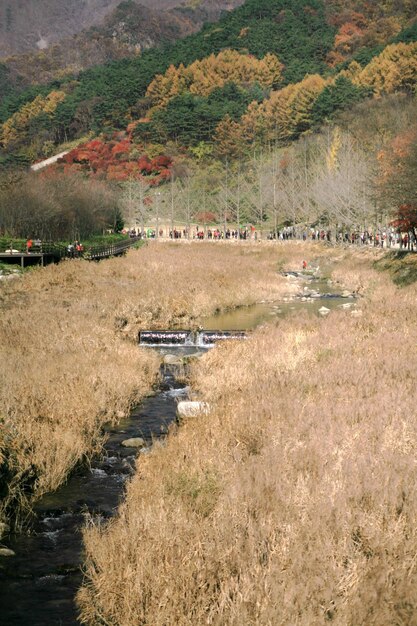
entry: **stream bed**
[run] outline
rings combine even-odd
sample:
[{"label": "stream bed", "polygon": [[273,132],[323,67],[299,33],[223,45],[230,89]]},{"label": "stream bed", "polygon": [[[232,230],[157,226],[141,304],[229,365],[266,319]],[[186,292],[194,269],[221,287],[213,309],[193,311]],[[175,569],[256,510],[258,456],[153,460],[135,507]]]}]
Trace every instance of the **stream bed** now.
[{"label": "stream bed", "polygon": [[[6,626],[72,626],[78,623],[74,597],[82,581],[82,529],[88,517],[105,520],[114,515],[123,497],[125,481],[133,474],[137,453],[136,449],[123,447],[121,442],[132,437],[142,437],[150,447],[155,438],[164,436],[170,423],[175,420],[177,400],[187,395],[187,388],[176,381],[171,369],[164,367],[162,371],[162,382],[155,394],[144,399],[138,408],[114,428],[107,428],[108,439],[102,455],[94,460],[90,468],[81,468],[70,476],[66,484],[53,493],[42,498],[35,508],[35,516],[29,532],[7,537],[7,546],[16,553],[14,557],[0,558],[0,624]],[[144,448],[138,454],[145,454],[149,448]]]},{"label": "stream bed", "polygon": [[[82,581],[82,529],[89,518],[106,520],[115,514],[124,494],[126,480],[133,474],[137,455],[146,454],[154,439],[165,436],[170,423],[175,420],[177,401],[188,397],[188,388],[174,378],[175,369],[165,365],[161,369],[161,382],[154,395],[148,397],[125,419],[116,426],[107,428],[108,438],[102,455],[94,460],[89,468],[83,467],[73,473],[59,490],[42,498],[35,508],[34,520],[30,527],[30,532],[6,537],[2,540],[16,553],[14,557],[0,558],[0,625],[11,626],[75,626],[78,622],[74,597]],[[354,297],[347,295],[340,297],[333,285],[314,277],[289,273],[288,280],[299,285],[298,295],[291,295],[278,302],[263,302],[206,318],[200,322],[205,330],[250,330],[271,319],[306,309],[316,314],[323,305],[328,308],[355,306]],[[121,446],[122,441],[133,437],[143,437],[148,447],[139,451]],[[196,347],[175,347],[175,354],[197,353]],[[160,347],[159,351],[164,354],[173,352],[173,347]]]},{"label": "stream bed", "polygon": [[342,308],[352,308],[357,305],[354,295],[343,291],[331,281],[312,274],[306,274],[295,272],[284,273],[292,285],[296,285],[299,293],[291,293],[278,301],[263,301],[250,306],[243,306],[205,318],[202,322],[205,330],[251,330],[272,319],[294,314],[298,311],[307,311],[317,316],[322,306],[329,309]]}]

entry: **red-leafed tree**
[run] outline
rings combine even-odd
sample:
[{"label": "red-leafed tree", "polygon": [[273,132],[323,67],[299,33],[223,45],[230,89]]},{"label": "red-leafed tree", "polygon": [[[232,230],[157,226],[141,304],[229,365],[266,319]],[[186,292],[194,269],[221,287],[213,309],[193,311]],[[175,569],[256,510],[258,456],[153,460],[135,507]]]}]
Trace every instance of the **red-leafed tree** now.
[{"label": "red-leafed tree", "polygon": [[417,205],[408,204],[404,204],[398,208],[396,217],[391,223],[392,226],[396,228],[399,232],[403,232],[412,233],[416,241],[417,239]]},{"label": "red-leafed tree", "polygon": [[163,155],[159,155],[161,156],[154,157],[151,162],[151,165],[152,171],[161,171],[162,169],[170,167],[172,164],[172,160],[169,156]]},{"label": "red-leafed tree", "polygon": [[381,197],[393,206],[397,206],[392,224],[399,230],[403,232],[409,232],[416,236],[417,222],[417,189],[415,181],[417,180],[417,130],[413,128],[395,137],[388,149],[379,154],[380,168],[380,181]]},{"label": "red-leafed tree", "polygon": [[130,137],[119,134],[113,136],[109,142],[95,139],[79,146],[60,159],[56,168],[67,175],[76,170],[85,172],[89,176],[98,179],[106,179],[116,181],[124,181],[128,179],[134,179],[138,180],[144,177],[149,177],[149,185],[156,186],[171,178],[171,172],[172,160],[169,156],[163,155],[156,156],[151,160],[145,153],[137,158],[138,145],[132,143]]},{"label": "red-leafed tree", "polygon": [[151,162],[148,157],[149,156],[143,155],[138,161],[137,163],[139,171],[144,175],[152,173]]}]

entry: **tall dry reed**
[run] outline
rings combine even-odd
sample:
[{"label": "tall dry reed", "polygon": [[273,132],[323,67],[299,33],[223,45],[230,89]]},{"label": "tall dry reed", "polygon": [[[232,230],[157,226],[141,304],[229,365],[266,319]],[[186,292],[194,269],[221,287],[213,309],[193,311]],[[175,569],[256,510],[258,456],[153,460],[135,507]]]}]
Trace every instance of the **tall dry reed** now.
[{"label": "tall dry reed", "polygon": [[60,485],[80,459],[91,456],[101,445],[101,428],[106,421],[116,420],[149,391],[157,376],[159,363],[156,355],[135,345],[138,329],[193,324],[198,317],[213,311],[278,295],[285,286],[275,270],[286,254],[283,247],[272,253],[263,246],[155,245],[129,253],[127,257],[96,263],[72,261],[29,272],[21,280],[0,284],[0,301],[2,312],[0,323],[1,368],[0,417],[0,514],[18,515],[35,499]]},{"label": "tall dry reed", "polygon": [[218,346],[197,363],[192,382],[194,390],[214,408],[209,416],[188,421],[150,455],[140,459],[119,516],[104,527],[93,526],[85,532],[86,580],[79,597],[83,624],[142,625],[243,624],[307,626],[322,624],[381,626],[415,624],[417,612],[417,500],[416,339],[417,319],[415,286],[400,291],[370,268],[369,258],[332,251],[339,265],[334,275],[367,295],[359,304],[363,317],[353,317],[349,311],[334,311],[324,320],[301,315],[260,328],[249,340]]}]

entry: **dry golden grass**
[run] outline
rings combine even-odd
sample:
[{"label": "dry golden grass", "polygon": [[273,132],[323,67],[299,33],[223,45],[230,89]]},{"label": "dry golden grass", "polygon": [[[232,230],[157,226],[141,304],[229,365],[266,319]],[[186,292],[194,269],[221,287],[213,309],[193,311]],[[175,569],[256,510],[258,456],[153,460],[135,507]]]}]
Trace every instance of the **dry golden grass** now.
[{"label": "dry golden grass", "polygon": [[415,287],[399,290],[384,276],[372,271],[367,255],[331,252],[339,265],[336,274],[350,288],[360,287],[367,297],[359,303],[364,315],[356,319],[347,311],[334,311],[324,320],[300,315],[259,330],[247,341],[218,346],[196,364],[192,384],[198,396],[214,405],[210,416],[186,421],[168,440],[140,461],[118,517],[103,527],[93,526],[85,532],[86,580],[79,597],[83,623],[120,625],[274,625],[309,626],[332,622],[340,626],[403,626],[417,623],[417,501],[416,340],[417,316]]},{"label": "dry golden grass", "polygon": [[130,253],[127,257],[96,263],[77,261],[67,262],[28,273],[20,280],[0,285],[1,320],[0,325],[1,364],[0,415],[0,493],[4,494],[0,507],[0,513],[16,513],[44,493],[57,488],[80,459],[90,456],[101,444],[101,428],[106,421],[115,420],[149,391],[158,373],[158,358],[152,352],[140,349],[135,343],[139,328],[161,328],[179,324],[186,326],[195,323],[195,318],[215,310],[277,296],[286,285],[275,271],[284,254],[283,247],[273,253],[261,246],[155,245]]}]

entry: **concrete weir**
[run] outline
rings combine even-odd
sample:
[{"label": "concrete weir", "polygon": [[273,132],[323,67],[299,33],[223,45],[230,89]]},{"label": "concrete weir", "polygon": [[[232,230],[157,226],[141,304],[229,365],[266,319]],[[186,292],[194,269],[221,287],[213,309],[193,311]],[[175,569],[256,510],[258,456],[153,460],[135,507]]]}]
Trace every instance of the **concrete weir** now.
[{"label": "concrete weir", "polygon": [[139,344],[150,346],[185,346],[189,345],[190,346],[194,345],[193,336],[193,331],[183,331],[149,330],[139,331]]},{"label": "concrete weir", "polygon": [[235,331],[231,330],[225,331],[217,331],[213,330],[207,331],[192,331],[180,330],[176,331],[156,330],[145,330],[139,332],[139,344],[151,347],[162,346],[183,346],[210,347],[221,341],[235,339],[246,339],[247,333],[243,331]]}]

